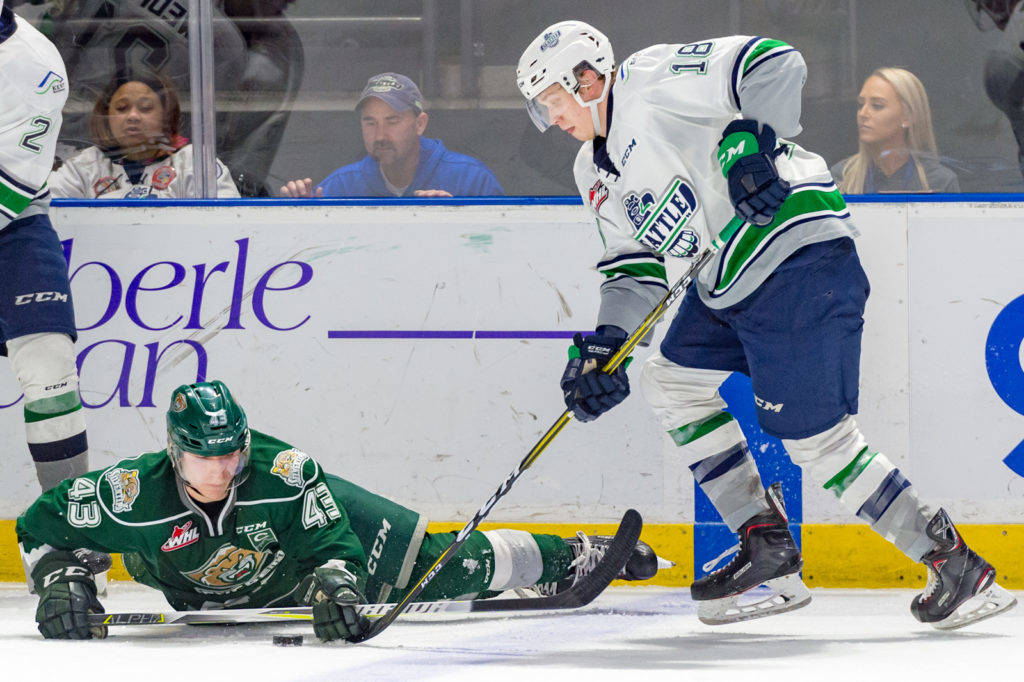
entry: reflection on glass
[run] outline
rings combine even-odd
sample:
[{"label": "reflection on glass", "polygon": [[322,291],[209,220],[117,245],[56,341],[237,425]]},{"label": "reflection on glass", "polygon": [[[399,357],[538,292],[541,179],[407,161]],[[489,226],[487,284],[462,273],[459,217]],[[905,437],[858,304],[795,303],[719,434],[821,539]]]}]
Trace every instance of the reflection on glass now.
[{"label": "reflection on glass", "polygon": [[[169,80],[156,75],[123,82],[113,81],[103,90],[95,103],[89,122],[90,133],[95,144],[71,156],[51,175],[49,183],[52,194],[59,198],[189,198],[195,196],[195,181],[193,165],[193,147],[180,133],[181,115],[177,92]],[[217,197],[238,197],[239,193],[228,170],[217,161]]]},{"label": "reflection on glass", "polygon": [[[877,64],[900,64],[926,82],[942,156],[908,140],[909,171],[903,162],[891,177],[884,162],[863,163],[865,191],[949,191],[956,181],[968,191],[1022,191],[1024,125],[1024,0],[905,0],[895,15],[883,0],[646,0],[641,11],[623,13],[621,0],[535,0],[517,3],[510,14],[507,0],[212,0],[217,157],[223,161],[243,196],[298,195],[361,192],[387,197],[410,185],[399,168],[383,172],[375,190],[327,187],[332,172],[375,159],[363,136],[362,107],[356,112],[367,77],[385,72],[404,74],[421,90],[429,123],[419,137],[480,161],[505,191],[515,194],[573,194],[576,188],[569,181],[575,141],[553,134],[538,136],[524,117],[514,78],[516,59],[536,27],[576,16],[608,27],[621,61],[651,43],[681,43],[701,36],[772,35],[800,49],[809,67],[803,94],[803,131],[796,141],[833,161],[862,159],[860,135],[848,108]],[[192,137],[189,68],[189,0],[4,0],[55,42],[67,65],[70,94],[57,155],[65,159],[95,143],[88,127],[93,107],[107,85],[162,75],[174,85],[181,99],[180,135]],[[928,31],[920,31],[921,16],[927,16]]]},{"label": "reflection on glass", "polygon": [[356,106],[363,140],[367,155],[358,162],[337,169],[314,188],[309,178],[292,181],[281,187],[282,195],[292,197],[437,197],[502,195],[503,191],[491,171],[477,159],[448,150],[441,140],[423,137],[430,118],[424,110],[423,98],[417,85],[405,75],[387,72],[370,77]]},{"label": "reflection on glass", "polygon": [[1024,175],[1024,3],[1017,0],[964,0],[982,31],[996,28],[1003,32],[995,49],[986,52],[984,68],[984,88],[989,99],[1008,119],[1017,142],[1018,158],[1022,175]]},{"label": "reflection on glass", "polygon": [[[291,101],[299,87],[303,67],[301,41],[284,16],[284,9],[292,0],[213,0],[214,77],[218,93],[217,114],[218,151],[247,195],[269,195],[264,183],[288,119]],[[190,105],[185,95],[190,92],[188,34],[188,0],[48,0],[38,23],[57,45],[67,65],[72,94],[61,139],[63,157],[92,143],[88,123],[92,106],[108,84],[160,74],[172,83],[183,98],[184,119],[181,131],[188,134]]]},{"label": "reflection on glass", "polygon": [[958,192],[959,184],[954,172],[939,162],[927,94],[922,83],[915,75],[904,69],[886,67],[875,70],[864,82],[857,100],[856,122],[859,142],[858,153],[838,163],[831,170],[841,192],[849,194],[893,192]]}]

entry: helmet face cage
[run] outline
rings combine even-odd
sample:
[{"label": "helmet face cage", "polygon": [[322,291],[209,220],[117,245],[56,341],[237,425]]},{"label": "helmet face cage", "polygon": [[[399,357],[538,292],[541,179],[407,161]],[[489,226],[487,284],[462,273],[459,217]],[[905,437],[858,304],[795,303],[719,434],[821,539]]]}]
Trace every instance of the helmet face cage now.
[{"label": "helmet face cage", "polygon": [[[550,111],[536,98],[553,84],[560,84],[582,106],[594,109],[607,95],[610,84],[608,77],[614,70],[614,56],[608,39],[593,27],[579,21],[566,21],[550,26],[524,51],[517,68],[517,83],[527,102],[527,110],[535,125],[543,132],[551,125]],[[598,99],[585,102],[579,94],[580,85],[578,74],[586,69],[591,69],[606,78],[604,91]]]},{"label": "helmet face cage", "polygon": [[167,454],[178,477],[188,484],[183,469],[183,459],[186,453],[193,454],[199,457],[219,457],[239,452],[239,461],[232,479],[232,487],[239,485],[248,477],[251,437],[244,411],[234,400],[226,386],[220,380],[181,386],[174,391],[166,419],[168,439]]}]

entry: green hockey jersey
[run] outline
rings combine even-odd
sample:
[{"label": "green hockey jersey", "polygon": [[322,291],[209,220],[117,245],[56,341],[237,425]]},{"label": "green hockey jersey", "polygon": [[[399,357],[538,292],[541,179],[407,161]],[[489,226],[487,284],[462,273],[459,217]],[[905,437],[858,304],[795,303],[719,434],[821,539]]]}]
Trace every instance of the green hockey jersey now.
[{"label": "green hockey jersey", "polygon": [[212,517],[190,498],[172,468],[165,451],[144,454],[64,482],[43,494],[17,521],[16,531],[29,571],[47,551],[85,548],[124,555],[126,566],[134,578],[163,592],[174,609],[188,609],[295,605],[293,590],[313,569],[332,559],[343,560],[364,587],[367,576],[367,561],[361,541],[354,532],[345,509],[332,494],[321,468],[312,457],[273,437],[252,430],[249,478],[231,492],[216,517]]}]

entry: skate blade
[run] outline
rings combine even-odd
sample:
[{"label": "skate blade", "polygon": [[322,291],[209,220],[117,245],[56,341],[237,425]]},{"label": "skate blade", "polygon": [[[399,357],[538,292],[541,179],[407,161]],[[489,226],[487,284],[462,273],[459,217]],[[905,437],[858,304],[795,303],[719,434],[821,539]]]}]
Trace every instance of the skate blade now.
[{"label": "skate blade", "polygon": [[997,615],[1012,608],[1017,602],[1016,598],[1004,588],[993,582],[991,586],[963,603],[951,614],[942,620],[931,623],[932,627],[943,631],[958,629]]},{"label": "skate blade", "polygon": [[673,568],[676,564],[672,561],[656,555],[657,561],[657,570],[663,570]]},{"label": "skate blade", "polygon": [[767,581],[763,584],[775,593],[762,600],[749,604],[739,605],[738,601],[741,595],[735,595],[719,599],[698,602],[698,617],[701,622],[710,625],[722,625],[760,618],[792,611],[807,605],[811,600],[811,594],[800,578],[799,573],[794,573]]}]

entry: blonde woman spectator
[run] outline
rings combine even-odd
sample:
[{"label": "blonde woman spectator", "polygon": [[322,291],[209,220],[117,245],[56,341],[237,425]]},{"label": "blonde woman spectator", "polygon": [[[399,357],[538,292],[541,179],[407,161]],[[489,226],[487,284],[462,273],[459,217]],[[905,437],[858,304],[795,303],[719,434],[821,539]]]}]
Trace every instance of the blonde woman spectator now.
[{"label": "blonde woman spectator", "polygon": [[938,161],[928,99],[923,85],[915,75],[904,69],[885,67],[876,70],[865,81],[858,97],[857,122],[859,145],[858,153],[834,165],[831,171],[841,192],[848,194],[888,192],[959,192],[959,184],[955,173]]},{"label": "blonde woman spectator", "polygon": [[[189,198],[195,196],[195,179],[193,169],[193,146],[179,134],[180,107],[174,86],[162,79],[141,77],[125,82],[110,84],[99,96],[90,119],[90,132],[96,145],[85,149],[69,159],[50,176],[49,186],[53,196],[76,198]],[[239,197],[239,193],[227,168],[217,160],[217,197]]]}]

